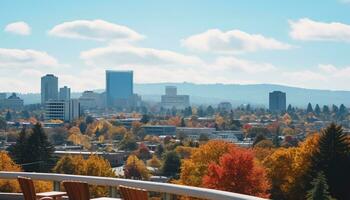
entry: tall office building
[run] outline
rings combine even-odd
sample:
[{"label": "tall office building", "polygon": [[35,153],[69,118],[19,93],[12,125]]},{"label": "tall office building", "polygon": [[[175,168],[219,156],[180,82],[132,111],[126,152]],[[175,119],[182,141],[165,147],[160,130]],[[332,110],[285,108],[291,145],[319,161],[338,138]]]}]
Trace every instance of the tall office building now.
[{"label": "tall office building", "polygon": [[59,89],[59,100],[65,100],[67,101],[71,99],[71,89],[66,86],[65,86]]},{"label": "tall office building", "polygon": [[52,74],[48,74],[42,77],[41,78],[41,103],[44,104],[45,104],[46,101],[51,100],[57,100],[58,98],[58,78]]},{"label": "tall office building", "polygon": [[123,107],[127,106],[128,102],[128,101],[133,94],[133,71],[115,71],[107,70],[106,73],[106,94],[107,106],[110,107]]},{"label": "tall office building", "polygon": [[272,112],[282,112],[286,110],[286,93],[279,91],[274,91],[269,93],[269,110]]}]

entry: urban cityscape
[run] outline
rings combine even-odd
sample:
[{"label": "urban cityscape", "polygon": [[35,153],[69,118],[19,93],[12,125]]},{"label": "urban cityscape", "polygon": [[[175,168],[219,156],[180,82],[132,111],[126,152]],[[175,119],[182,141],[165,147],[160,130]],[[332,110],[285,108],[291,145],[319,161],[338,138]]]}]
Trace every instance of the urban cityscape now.
[{"label": "urban cityscape", "polygon": [[[350,200],[350,101],[348,56],[344,54],[350,50],[350,2],[327,0],[326,6],[299,1],[255,3],[255,7],[247,2],[185,2],[140,2],[139,6],[133,2],[56,2],[51,5],[33,0],[33,5],[22,2],[17,14],[24,19],[18,22],[15,14],[2,11],[16,9],[13,2],[0,2],[0,27],[4,26],[0,39],[0,75],[3,82],[0,86],[0,200],[53,200],[57,199],[84,200],[94,199],[107,200],[189,200],[194,199],[229,200],[269,199],[284,200]],[[182,51],[173,42],[174,38],[180,38]],[[316,15],[313,8],[322,13],[330,12],[328,17]],[[86,3],[86,11],[77,3]],[[304,67],[318,63],[316,68]],[[178,18],[179,13],[188,19]],[[37,38],[45,32],[45,38]],[[254,11],[250,16],[245,11]],[[257,22],[260,17],[264,25]],[[289,28],[289,33],[282,32]],[[268,11],[262,10],[263,5]]]}]

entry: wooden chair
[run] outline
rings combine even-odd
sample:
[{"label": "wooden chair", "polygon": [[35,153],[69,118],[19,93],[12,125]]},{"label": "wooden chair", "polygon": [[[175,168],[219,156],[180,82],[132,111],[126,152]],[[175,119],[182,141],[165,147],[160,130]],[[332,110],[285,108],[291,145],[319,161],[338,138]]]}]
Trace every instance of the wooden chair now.
[{"label": "wooden chair", "polygon": [[[73,181],[63,181],[62,183],[67,193],[69,200],[90,200],[89,185],[85,182]],[[97,198],[91,199],[92,200],[121,200],[118,198],[100,197],[101,198]]]},{"label": "wooden chair", "polygon": [[23,194],[23,196],[25,200],[55,200],[56,198],[60,198],[67,193],[64,192],[60,192],[56,191],[48,192],[36,193],[35,190],[34,184],[32,180],[32,179],[25,177],[18,177],[17,179],[18,181]]},{"label": "wooden chair", "polygon": [[137,188],[129,187],[120,185],[119,188],[121,194],[124,200],[148,200],[148,194],[146,190]]}]

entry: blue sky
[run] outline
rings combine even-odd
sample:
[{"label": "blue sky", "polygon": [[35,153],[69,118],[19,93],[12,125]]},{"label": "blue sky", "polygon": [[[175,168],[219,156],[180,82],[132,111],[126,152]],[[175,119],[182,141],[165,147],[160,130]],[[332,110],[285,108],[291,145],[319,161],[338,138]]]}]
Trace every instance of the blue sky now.
[{"label": "blue sky", "polygon": [[243,84],[270,83],[312,88],[343,90],[348,90],[350,70],[350,4],[344,0],[324,0],[319,2],[302,0],[280,1],[267,0],[223,1],[188,0],[172,1],[157,1],[153,0],[143,1],[70,1],[66,0],[54,1],[23,1],[9,0],[0,2],[0,91],[38,92],[40,88],[40,77],[46,73],[53,73],[58,76],[60,86],[69,85],[74,92],[90,89],[104,88],[104,70],[109,69],[134,70],[135,82],[141,83],[158,82],[233,83]]}]

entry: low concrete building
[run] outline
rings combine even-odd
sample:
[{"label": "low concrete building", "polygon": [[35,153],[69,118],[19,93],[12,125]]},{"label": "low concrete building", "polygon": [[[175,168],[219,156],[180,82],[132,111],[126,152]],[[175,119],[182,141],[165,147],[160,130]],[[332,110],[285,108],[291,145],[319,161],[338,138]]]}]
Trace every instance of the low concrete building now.
[{"label": "low concrete building", "polygon": [[132,123],[135,122],[140,122],[141,118],[126,118],[124,119],[116,119],[116,122],[122,124],[125,128],[129,129],[132,128]]},{"label": "low concrete building", "polygon": [[146,135],[158,135],[156,136],[165,135],[176,135],[176,126],[166,125],[144,125],[146,126],[142,126],[142,128],[144,131]]}]

